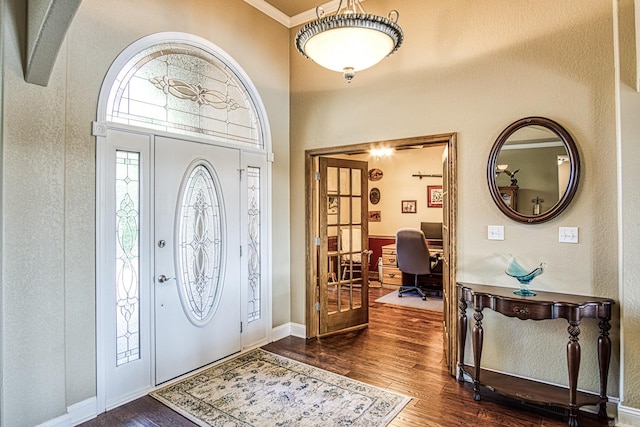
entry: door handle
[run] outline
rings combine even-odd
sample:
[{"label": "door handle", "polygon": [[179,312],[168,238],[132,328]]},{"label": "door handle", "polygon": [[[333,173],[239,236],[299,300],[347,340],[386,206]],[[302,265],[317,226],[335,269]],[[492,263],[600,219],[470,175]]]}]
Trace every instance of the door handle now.
[{"label": "door handle", "polygon": [[167,277],[163,274],[161,275],[159,275],[157,279],[159,283],[163,283],[169,281],[169,280],[173,280],[175,278],[171,278]]}]

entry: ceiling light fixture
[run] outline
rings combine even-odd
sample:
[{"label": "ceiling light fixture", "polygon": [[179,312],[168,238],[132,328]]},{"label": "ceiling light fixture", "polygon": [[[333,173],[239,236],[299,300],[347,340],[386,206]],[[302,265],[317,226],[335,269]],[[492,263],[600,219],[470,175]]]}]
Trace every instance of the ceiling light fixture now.
[{"label": "ceiling light fixture", "polygon": [[347,82],[351,81],[357,71],[361,71],[374,65],[397,50],[403,42],[404,34],[398,23],[399,13],[395,10],[390,11],[387,18],[366,13],[359,0],[341,0],[335,14],[325,16],[325,11],[320,5],[316,9],[317,19],[304,25],[295,36],[295,44],[297,49],[301,54],[328,69],[335,71],[342,72]]},{"label": "ceiling light fixture", "polygon": [[394,151],[392,148],[388,148],[384,147],[386,148],[374,148],[370,150],[370,155],[375,158],[379,160],[379,159],[384,157],[388,157],[392,155]]}]

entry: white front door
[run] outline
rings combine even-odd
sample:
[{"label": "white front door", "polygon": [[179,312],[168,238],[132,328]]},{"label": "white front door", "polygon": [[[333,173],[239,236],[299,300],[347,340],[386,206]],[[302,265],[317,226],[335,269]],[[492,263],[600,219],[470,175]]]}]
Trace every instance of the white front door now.
[{"label": "white front door", "polygon": [[156,385],[237,352],[241,351],[241,302],[240,223],[240,150],[163,137],[155,137],[154,240],[155,333],[156,353]]}]

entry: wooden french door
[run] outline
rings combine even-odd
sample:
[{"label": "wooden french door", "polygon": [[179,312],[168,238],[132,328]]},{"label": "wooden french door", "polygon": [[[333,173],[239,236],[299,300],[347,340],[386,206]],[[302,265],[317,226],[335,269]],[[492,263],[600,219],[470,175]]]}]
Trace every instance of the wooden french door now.
[{"label": "wooden french door", "polygon": [[319,247],[318,266],[319,336],[326,335],[367,326],[368,321],[368,269],[370,252],[368,248],[368,201],[367,162],[319,157]]}]

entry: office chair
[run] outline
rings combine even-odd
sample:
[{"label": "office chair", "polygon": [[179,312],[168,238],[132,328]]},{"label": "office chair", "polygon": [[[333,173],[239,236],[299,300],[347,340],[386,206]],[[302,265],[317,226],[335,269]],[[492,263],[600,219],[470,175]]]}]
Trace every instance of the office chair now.
[{"label": "office chair", "polygon": [[408,285],[402,284],[399,289],[398,296],[400,297],[407,292],[416,292],[421,296],[423,300],[427,300],[426,293],[418,286],[418,276],[430,274],[437,268],[440,261],[439,257],[431,257],[429,251],[423,232],[419,229],[405,228],[397,230],[396,237],[396,253],[398,269],[404,273],[410,274],[414,274],[414,285]]}]

